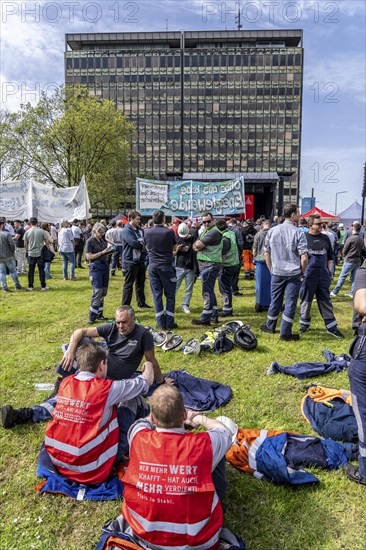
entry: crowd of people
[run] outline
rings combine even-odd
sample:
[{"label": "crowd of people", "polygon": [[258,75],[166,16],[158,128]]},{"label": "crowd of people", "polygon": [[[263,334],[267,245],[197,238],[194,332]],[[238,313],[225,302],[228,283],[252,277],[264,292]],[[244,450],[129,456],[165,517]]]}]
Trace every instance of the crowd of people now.
[{"label": "crowd of people", "polygon": [[[164,378],[155,355],[152,333],[137,323],[131,304],[134,286],[138,308],[153,309],[146,301],[145,288],[147,271],[152,294],[156,328],[169,331],[175,328],[176,295],[184,280],[185,288],[180,309],[189,316],[193,288],[198,278],[202,287],[202,314],[190,322],[196,326],[216,325],[219,319],[234,316],[236,296],[241,295],[238,283],[241,268],[247,280],[256,275],[253,260],[264,261],[270,277],[270,302],[265,323],[260,327],[262,332],[274,334],[281,314],[280,340],[295,341],[311,329],[311,306],[315,298],[327,332],[335,338],[344,338],[335,318],[332,302],[349,274],[351,278],[355,314],[353,326],[356,336],[351,352],[352,358],[349,374],[354,412],[357,419],[359,438],[359,466],[347,465],[345,472],[350,479],[366,485],[366,266],[362,266],[366,253],[363,228],[356,220],[348,231],[341,225],[327,224],[316,214],[302,220],[295,204],[287,204],[282,218],[236,221],[215,220],[211,212],[203,212],[201,222],[175,219],[168,225],[163,211],[157,210],[144,228],[138,211],[130,211],[125,227],[119,220],[107,226],[105,221],[85,225],[75,220],[71,224],[64,219],[58,228],[44,222],[40,228],[36,217],[23,224],[19,219],[11,224],[0,218],[0,277],[3,291],[8,292],[7,270],[17,290],[22,289],[18,276],[28,273],[28,291],[33,290],[35,268],[37,264],[42,291],[49,289],[46,282],[52,275],[44,255],[45,249],[61,254],[63,279],[75,281],[75,269],[88,267],[92,288],[88,326],[74,331],[57,370],[59,375],[54,394],[40,405],[19,409],[7,405],[2,407],[2,424],[5,429],[29,421],[38,422],[48,420],[44,447],[55,469],[70,480],[93,484],[105,481],[118,463],[129,461],[124,479],[123,530],[144,548],[217,548],[223,521],[222,501],[226,490],[225,455],[232,443],[233,434],[230,425],[185,409],[182,397],[170,378]],[[124,278],[121,302],[113,322],[104,323],[104,300],[108,291],[109,277],[118,275],[120,269]],[[300,302],[300,333],[292,332],[299,298]],[[335,264],[342,262],[341,275],[331,292]],[[154,382],[157,386],[148,404],[144,398]],[[206,432],[190,433],[185,428],[206,427]],[[105,348],[95,344],[94,338],[104,338]],[[142,374],[135,373],[144,357]]]}]

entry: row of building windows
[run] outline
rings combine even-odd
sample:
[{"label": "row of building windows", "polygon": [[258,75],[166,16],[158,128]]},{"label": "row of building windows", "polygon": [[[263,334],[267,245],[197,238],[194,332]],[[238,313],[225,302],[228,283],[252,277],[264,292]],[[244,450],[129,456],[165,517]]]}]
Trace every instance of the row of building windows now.
[{"label": "row of building windows", "polygon": [[[302,62],[302,57],[301,53],[293,54],[288,53],[279,55],[278,54],[266,55],[257,54],[249,55],[238,54],[234,55],[221,54],[199,55],[183,55],[183,66],[187,68],[192,67],[208,68],[215,67],[240,67],[244,66],[251,67],[272,66],[274,67],[301,66]],[[66,69],[93,68],[108,68],[112,69],[119,68],[125,69],[138,68],[156,68],[160,69],[181,67],[182,63],[181,55],[139,56],[95,56],[92,54],[86,57],[80,56],[75,52],[72,58],[68,53],[66,57]]]}]

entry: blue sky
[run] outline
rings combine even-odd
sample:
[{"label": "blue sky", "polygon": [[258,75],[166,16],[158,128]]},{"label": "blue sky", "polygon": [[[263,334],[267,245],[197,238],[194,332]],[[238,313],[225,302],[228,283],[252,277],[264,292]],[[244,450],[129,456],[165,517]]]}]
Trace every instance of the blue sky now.
[{"label": "blue sky", "polygon": [[305,56],[301,185],[300,190],[301,196],[308,196],[314,187],[318,207],[334,213],[336,192],[339,213],[357,199],[360,203],[365,159],[365,21],[366,2],[362,0],[295,0],[212,1],[200,0],[146,0],[120,1],[112,0],[86,1],[27,1],[1,0],[1,107],[14,111],[25,101],[36,101],[42,89],[52,91],[53,85],[64,83],[64,68],[63,61],[65,33],[92,32],[110,32],[232,29],[236,28],[234,13],[240,10],[243,29],[303,29]]}]

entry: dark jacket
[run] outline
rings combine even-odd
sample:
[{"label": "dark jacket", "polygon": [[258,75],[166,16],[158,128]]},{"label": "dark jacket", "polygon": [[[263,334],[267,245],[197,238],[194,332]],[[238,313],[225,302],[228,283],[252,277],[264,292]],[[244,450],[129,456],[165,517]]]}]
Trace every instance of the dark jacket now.
[{"label": "dark jacket", "polygon": [[122,239],[123,252],[122,255],[122,267],[129,264],[136,264],[145,263],[147,255],[146,248],[144,242],[144,234],[143,229],[139,228],[135,231],[129,223],[123,228]]}]

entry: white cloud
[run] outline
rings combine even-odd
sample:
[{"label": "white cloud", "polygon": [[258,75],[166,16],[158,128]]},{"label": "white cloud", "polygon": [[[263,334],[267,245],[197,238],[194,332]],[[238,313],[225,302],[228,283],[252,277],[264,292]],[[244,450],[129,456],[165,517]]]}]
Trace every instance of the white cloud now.
[{"label": "white cloud", "polygon": [[328,55],[324,57],[314,56],[305,63],[304,86],[309,87],[318,81],[323,87],[327,83],[334,83],[338,88],[338,97],[343,96],[352,96],[354,100],[365,103],[365,60],[363,52],[355,53],[341,52],[343,53],[334,53],[329,59]]}]

